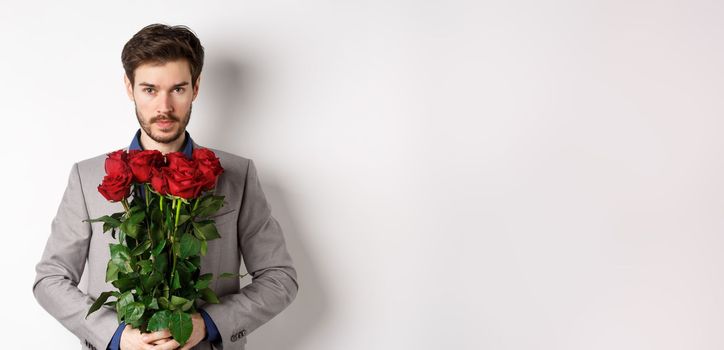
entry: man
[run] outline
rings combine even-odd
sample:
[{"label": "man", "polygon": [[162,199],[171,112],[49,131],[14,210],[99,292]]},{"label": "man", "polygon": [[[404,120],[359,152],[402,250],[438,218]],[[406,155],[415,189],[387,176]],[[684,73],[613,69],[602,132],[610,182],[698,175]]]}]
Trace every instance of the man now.
[{"label": "man", "polygon": [[[225,204],[214,217],[221,238],[209,241],[207,253],[202,259],[201,273],[212,273],[217,276],[224,272],[238,272],[243,258],[247,270],[252,276],[252,282],[241,289],[239,279],[219,279],[211,286],[220,298],[220,304],[200,304],[200,312],[193,315],[193,333],[183,349],[244,349],[247,335],[279,313],[292,302],[298,291],[297,277],[278,222],[273,218],[261,187],[253,160],[211,148],[219,158],[224,171],[219,177],[214,193],[225,196]],[[105,282],[106,265],[110,257],[109,244],[118,241],[102,231],[102,223],[90,224],[82,221],[121,211],[120,203],[110,203],[96,190],[103,178],[106,153],[74,164],[42,257],[36,268],[37,274],[32,290],[40,305],[80,339],[84,349],[162,350],[179,348],[179,344],[172,339],[168,330],[145,334],[121,322],[119,326],[114,308],[103,307],[86,318],[89,307],[102,291],[116,290],[111,284]],[[127,94],[134,103],[140,127],[127,150],[138,149],[159,150],[163,154],[180,150],[190,158],[193,149],[202,148],[192,140],[186,128],[190,120],[192,104],[198,93],[204,53],[198,38],[186,27],[155,24],[146,27],[133,36],[124,47],[122,54]],[[87,294],[77,288],[82,276],[88,283]]]}]

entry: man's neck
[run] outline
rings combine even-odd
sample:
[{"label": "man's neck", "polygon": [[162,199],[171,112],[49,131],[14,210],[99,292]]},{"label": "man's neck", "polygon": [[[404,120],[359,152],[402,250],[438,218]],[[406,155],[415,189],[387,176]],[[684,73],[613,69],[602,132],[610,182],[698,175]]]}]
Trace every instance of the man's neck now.
[{"label": "man's neck", "polygon": [[141,147],[145,150],[156,150],[160,151],[164,155],[168,153],[173,152],[182,151],[182,147],[184,143],[186,137],[186,133],[184,131],[178,139],[170,143],[159,143],[153,140],[142,130],[141,131],[140,139]]}]

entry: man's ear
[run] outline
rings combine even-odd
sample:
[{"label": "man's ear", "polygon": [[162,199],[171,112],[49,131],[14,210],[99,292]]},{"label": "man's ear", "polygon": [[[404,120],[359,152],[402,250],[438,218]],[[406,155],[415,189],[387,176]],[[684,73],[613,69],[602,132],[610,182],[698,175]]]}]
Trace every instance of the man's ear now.
[{"label": "man's ear", "polygon": [[193,102],[196,98],[198,94],[200,81],[201,79],[201,75],[199,75],[199,76],[194,84],[193,91],[193,96],[192,100]]},{"label": "man's ear", "polygon": [[124,83],[126,88],[126,92],[130,100],[132,101],[134,100],[133,91],[133,85],[130,81],[130,80],[124,72],[123,79],[124,77]]}]

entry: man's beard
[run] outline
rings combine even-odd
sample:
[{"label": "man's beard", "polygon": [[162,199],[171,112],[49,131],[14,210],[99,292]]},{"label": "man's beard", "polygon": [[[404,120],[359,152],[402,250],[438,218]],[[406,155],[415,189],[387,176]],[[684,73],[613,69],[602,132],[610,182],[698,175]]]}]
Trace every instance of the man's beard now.
[{"label": "man's beard", "polygon": [[[177,115],[171,114],[164,116],[157,116],[149,119],[148,123],[145,124],[134,102],[136,116],[141,128],[154,142],[165,144],[171,143],[177,140],[185,131],[186,127],[190,121],[190,117],[192,110],[192,105],[189,106],[189,109],[184,119],[182,121]],[[172,120],[178,123],[179,127],[173,135],[163,137],[152,133],[151,126],[157,121],[164,119]]]}]

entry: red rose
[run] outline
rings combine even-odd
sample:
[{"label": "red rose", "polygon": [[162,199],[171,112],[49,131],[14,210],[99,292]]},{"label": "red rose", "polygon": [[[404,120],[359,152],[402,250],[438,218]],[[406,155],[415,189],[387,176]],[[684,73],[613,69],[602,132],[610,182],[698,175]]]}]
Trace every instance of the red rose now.
[{"label": "red rose", "polygon": [[106,174],[110,174],[125,173],[130,171],[127,162],[127,153],[123,150],[119,150],[107,154],[108,157],[105,161],[105,168]]},{"label": "red rose", "polygon": [[118,150],[107,154],[108,158],[114,159],[117,160],[121,160],[125,162],[127,161],[127,153],[124,151],[126,150]]},{"label": "red rose", "polygon": [[164,161],[162,153],[156,150],[130,150],[128,156],[128,165],[129,165],[134,177],[134,181],[141,183],[146,183],[150,181],[152,168],[153,169],[163,166]]},{"label": "red rose", "polygon": [[192,168],[194,169],[199,168],[197,164],[194,160],[187,158],[183,152],[171,152],[166,155],[167,163],[169,168],[173,170],[188,170]]},{"label": "red rose", "polygon": [[223,171],[218,158],[216,156],[213,151],[205,148],[198,149],[194,149],[193,154],[193,158],[198,164],[198,168],[204,175],[206,179],[206,182],[201,190],[207,191],[212,189],[215,187],[217,178]]},{"label": "red rose", "polygon": [[175,196],[189,199],[197,197],[206,181],[202,172],[198,169],[198,165],[195,160],[186,158],[185,154],[181,152],[171,152],[166,155],[168,166],[165,178],[168,185],[168,193]]},{"label": "red rose", "polygon": [[108,200],[112,202],[116,202],[128,197],[130,194],[130,189],[133,178],[131,171],[127,172],[120,172],[104,176],[102,183],[98,187],[98,191]]},{"label": "red rose", "polygon": [[166,166],[162,168],[153,168],[151,171],[151,181],[150,179],[151,186],[155,191],[162,195],[168,194],[168,186],[167,175],[169,170]]},{"label": "red rose", "polygon": [[173,169],[169,167],[166,174],[166,179],[168,186],[168,193],[175,196],[190,199],[198,197],[199,193],[206,182],[206,178],[202,172],[196,168],[187,167],[182,169]]},{"label": "red rose", "polygon": [[133,175],[130,168],[127,163],[127,154],[123,149],[107,154],[107,158],[105,161],[105,166],[106,174],[102,182],[98,187],[98,191],[108,200],[112,202],[121,200],[130,196],[130,189],[133,179]]}]

